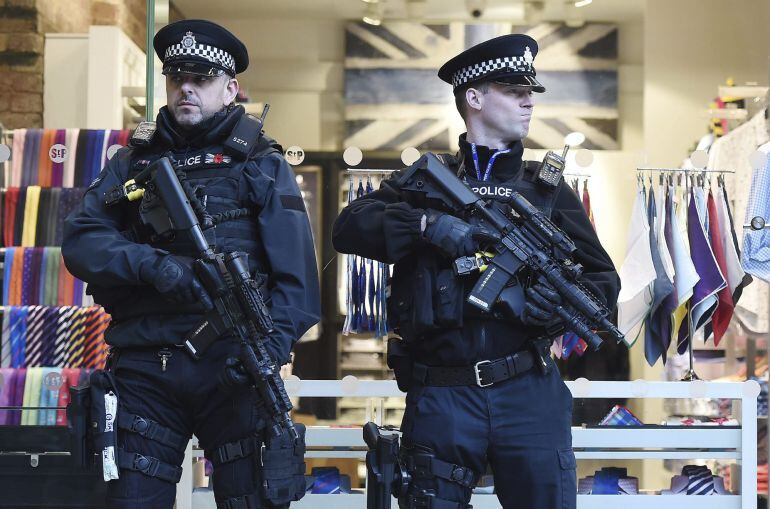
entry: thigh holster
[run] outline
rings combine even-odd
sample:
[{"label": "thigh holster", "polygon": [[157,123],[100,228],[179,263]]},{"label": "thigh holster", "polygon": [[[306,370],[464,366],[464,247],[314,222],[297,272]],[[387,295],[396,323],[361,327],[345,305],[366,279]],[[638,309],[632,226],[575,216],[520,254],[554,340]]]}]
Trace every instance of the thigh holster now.
[{"label": "thigh holster", "polygon": [[124,450],[118,446],[117,430],[139,434],[146,439],[155,441],[182,452],[187,444],[188,438],[150,419],[129,412],[121,406],[115,382],[111,372],[98,370],[91,374],[88,384],[70,389],[73,399],[67,410],[70,429],[72,430],[74,443],[73,451],[77,463],[83,466],[89,465],[95,453],[99,459],[105,481],[118,479],[120,469],[140,472],[145,475],[158,478],[171,483],[178,483],[181,477],[182,469],[178,466],[164,462],[156,458]]},{"label": "thigh holster", "polygon": [[471,509],[467,502],[446,499],[447,494],[442,492],[440,480],[451,482],[463,487],[469,499],[471,491],[478,479],[478,474],[469,468],[438,459],[432,449],[416,444],[402,446],[400,452],[400,460],[402,464],[412,477],[412,482],[406,495],[399,498],[400,507],[411,509]]}]

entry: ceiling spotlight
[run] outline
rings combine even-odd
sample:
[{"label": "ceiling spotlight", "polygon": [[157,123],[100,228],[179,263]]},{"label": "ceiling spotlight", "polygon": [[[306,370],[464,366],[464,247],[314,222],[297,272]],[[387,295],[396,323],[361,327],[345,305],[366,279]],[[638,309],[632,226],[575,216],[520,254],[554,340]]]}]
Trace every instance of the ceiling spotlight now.
[{"label": "ceiling spotlight", "polygon": [[362,19],[363,22],[373,26],[377,26],[381,25],[382,21],[383,14],[384,8],[383,10],[384,5],[380,3],[367,2],[367,3]]},{"label": "ceiling spotlight", "polygon": [[586,6],[592,3],[593,0],[578,0],[574,2],[575,7],[579,7],[578,8]]}]

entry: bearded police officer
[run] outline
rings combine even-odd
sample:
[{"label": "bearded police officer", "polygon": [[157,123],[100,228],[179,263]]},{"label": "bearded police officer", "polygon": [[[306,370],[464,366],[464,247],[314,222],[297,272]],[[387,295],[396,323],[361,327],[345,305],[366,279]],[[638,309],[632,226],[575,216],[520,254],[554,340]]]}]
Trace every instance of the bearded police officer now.
[{"label": "bearded police officer", "polygon": [[239,342],[227,337],[216,340],[198,361],[177,345],[213,304],[191,268],[192,246],[178,238],[158,238],[141,223],[137,206],[130,203],[107,207],[104,196],[159,159],[168,156],[216,226],[204,230],[207,240],[219,252],[247,252],[251,274],[262,283],[264,296],[276,328],[265,345],[277,367],[289,361],[291,345],[319,320],[320,302],[316,261],[309,221],[295,177],[278,144],[260,132],[260,124],[233,103],[240,87],[235,75],[248,68],[247,48],[225,28],[204,20],[184,20],[165,26],[154,37],[154,47],[166,75],[167,105],[160,110],[155,123],[143,123],[132,138],[131,146],[119,150],[86,192],[80,207],[67,220],[62,252],[69,271],[89,284],[89,292],[113,317],[105,336],[113,351],[110,372],[115,381],[118,404],[117,462],[120,477],[108,483],[109,506],[119,508],[172,508],[187,440],[195,433],[214,466],[213,483],[218,508],[288,507],[269,503],[263,490],[267,484],[259,456],[264,419],[257,396],[243,385],[225,391],[217,381],[227,358],[238,356]]},{"label": "bearded police officer", "polygon": [[[333,228],[335,249],[395,264],[388,310],[401,340],[389,340],[388,363],[395,371],[399,386],[408,393],[402,427],[402,460],[412,477],[408,493],[398,499],[401,508],[466,509],[475,483],[490,464],[498,498],[505,509],[555,509],[576,507],[576,466],[571,444],[571,397],[549,353],[560,296],[546,282],[518,281],[519,306],[495,306],[487,313],[465,302],[476,280],[455,278],[450,265],[455,258],[480,251],[493,237],[469,217],[456,217],[433,210],[418,209],[405,202],[406,195],[396,188],[397,177],[384,181],[379,190],[351,203],[342,211]],[[555,188],[537,183],[536,165],[522,161],[523,141],[528,132],[536,93],[546,92],[532,66],[539,47],[534,39],[514,33],[486,41],[449,60],[439,71],[439,77],[453,86],[457,107],[468,129],[460,138],[457,156],[439,156],[475,192],[485,199],[503,201],[515,189],[541,210],[577,244],[576,261],[586,268],[581,281],[611,307],[615,306],[620,283],[611,260],[602,247],[577,196],[563,181]]]}]

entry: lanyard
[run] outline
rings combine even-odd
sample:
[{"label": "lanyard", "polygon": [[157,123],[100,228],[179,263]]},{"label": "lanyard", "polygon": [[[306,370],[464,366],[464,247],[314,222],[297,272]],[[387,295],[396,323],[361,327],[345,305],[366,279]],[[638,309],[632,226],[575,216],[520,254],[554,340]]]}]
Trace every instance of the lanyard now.
[{"label": "lanyard", "polygon": [[472,155],[477,177],[479,180],[486,181],[489,179],[493,165],[496,159],[500,155],[505,154],[511,151],[511,148],[493,153],[487,164],[485,172],[482,178],[479,166],[479,162],[477,150],[475,143],[471,143]]}]

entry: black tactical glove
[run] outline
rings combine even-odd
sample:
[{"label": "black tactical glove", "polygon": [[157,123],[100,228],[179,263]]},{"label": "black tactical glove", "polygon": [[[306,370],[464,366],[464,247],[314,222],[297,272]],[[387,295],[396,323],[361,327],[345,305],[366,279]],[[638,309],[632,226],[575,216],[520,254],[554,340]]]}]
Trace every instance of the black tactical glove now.
[{"label": "black tactical glove", "polygon": [[463,256],[470,256],[480,250],[480,244],[500,241],[500,237],[480,226],[474,226],[456,217],[429,209],[425,211],[426,225],[423,234],[426,240],[439,248],[449,257],[456,258]]},{"label": "black tactical glove", "polygon": [[199,303],[207,310],[213,309],[213,303],[190,266],[176,256],[170,255],[161,259],[156,265],[151,280],[154,287],[167,299],[173,302],[184,304]]},{"label": "black tactical glove", "polygon": [[520,317],[521,321],[526,325],[543,326],[541,327],[552,326],[554,321],[559,321],[559,318],[555,316],[556,307],[562,303],[562,299],[550,283],[546,282],[538,282],[526,290],[526,303]]}]

